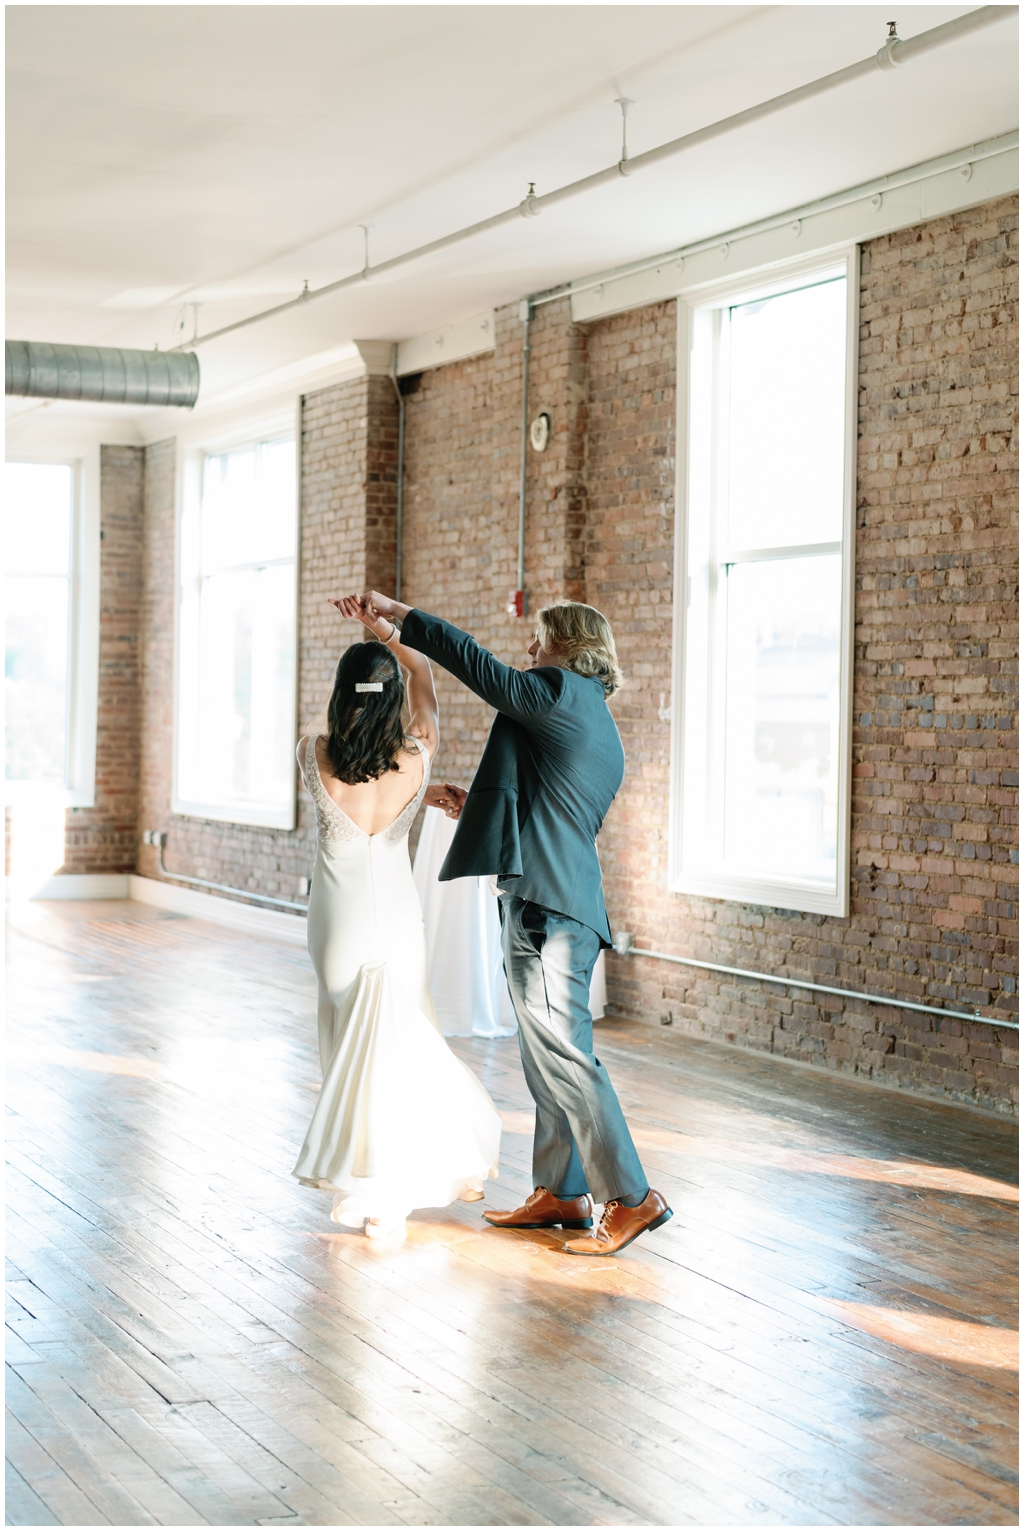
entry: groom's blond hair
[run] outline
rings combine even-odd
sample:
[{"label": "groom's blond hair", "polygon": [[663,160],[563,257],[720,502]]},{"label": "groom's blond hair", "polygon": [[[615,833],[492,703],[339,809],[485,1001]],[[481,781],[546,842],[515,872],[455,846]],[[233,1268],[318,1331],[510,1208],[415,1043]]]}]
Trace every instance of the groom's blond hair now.
[{"label": "groom's blond hair", "polygon": [[622,680],[611,626],[603,614],[591,606],[576,602],[563,601],[541,609],[537,617],[537,636],[546,652],[558,654],[568,669],[580,675],[600,679],[607,699],[620,687]]}]

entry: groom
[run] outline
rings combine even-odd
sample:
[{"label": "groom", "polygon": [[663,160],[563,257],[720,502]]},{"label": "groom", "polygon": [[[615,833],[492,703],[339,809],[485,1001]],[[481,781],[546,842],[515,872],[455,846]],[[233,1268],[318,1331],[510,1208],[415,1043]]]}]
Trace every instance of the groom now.
[{"label": "groom", "polygon": [[623,777],[624,759],[619,733],[605,703],[621,682],[610,625],[593,607],[567,601],[541,610],[528,671],[506,667],[468,635],[443,620],[370,591],[362,603],[401,628],[402,643],[437,662],[498,712],[469,794],[457,787],[444,789],[462,814],[439,880],[498,874],[505,971],[517,1016],[524,1073],[537,1108],[532,1171],[536,1188],[523,1206],[510,1213],[486,1212],[487,1220],[498,1227],[592,1229],[594,1199],[605,1204],[597,1232],[565,1242],[565,1252],[582,1256],[611,1255],[673,1216],[663,1196],[649,1187],[613,1088],[594,1052],[588,986],[600,950],[611,942],[595,839]]}]

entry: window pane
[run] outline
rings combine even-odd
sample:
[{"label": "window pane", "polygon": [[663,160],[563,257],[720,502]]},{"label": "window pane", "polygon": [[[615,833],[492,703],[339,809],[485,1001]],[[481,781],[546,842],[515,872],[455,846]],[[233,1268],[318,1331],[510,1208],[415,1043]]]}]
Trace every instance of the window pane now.
[{"label": "window pane", "polygon": [[729,872],[792,876],[834,883],[837,827],[837,763],[840,665],[841,557],[836,555],[732,565],[728,571],[725,724],[724,854]]},{"label": "window pane", "polygon": [[728,543],[733,551],[841,540],[845,446],[846,338],[846,281],[842,278],[729,310],[729,353],[727,474],[728,478]]},{"label": "window pane", "polygon": [[295,447],[292,438],[265,443],[205,458],[202,497],[201,561],[204,572],[292,556],[294,549],[295,525]]},{"label": "window pane", "polygon": [[200,656],[198,712],[199,781],[193,784],[193,793],[199,800],[264,802],[284,802],[292,790],[295,723],[292,684],[294,665],[294,570],[291,564],[212,576],[204,582],[199,603]]},{"label": "window pane", "polygon": [[193,502],[186,493],[180,536],[179,681],[177,798],[180,803],[246,822],[284,823],[294,808],[295,556],[296,510],[294,439],[268,440],[203,459],[200,493]]},{"label": "window pane", "polygon": [[73,473],[70,464],[9,463],[5,467],[5,499],[6,573],[33,574],[69,574]]},{"label": "window pane", "polygon": [[5,701],[6,705],[6,777],[11,780],[64,784],[66,779],[67,685],[69,584],[67,578],[8,575],[6,585]]}]

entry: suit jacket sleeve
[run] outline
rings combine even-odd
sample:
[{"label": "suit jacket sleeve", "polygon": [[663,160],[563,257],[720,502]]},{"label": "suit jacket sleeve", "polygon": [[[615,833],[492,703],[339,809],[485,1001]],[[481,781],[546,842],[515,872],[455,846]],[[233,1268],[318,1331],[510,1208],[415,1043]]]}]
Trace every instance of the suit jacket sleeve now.
[{"label": "suit jacket sleeve", "polygon": [[527,726],[540,720],[554,707],[559,697],[561,672],[556,668],[519,671],[500,662],[469,635],[440,618],[412,609],[402,625],[401,641],[439,664],[496,710]]}]

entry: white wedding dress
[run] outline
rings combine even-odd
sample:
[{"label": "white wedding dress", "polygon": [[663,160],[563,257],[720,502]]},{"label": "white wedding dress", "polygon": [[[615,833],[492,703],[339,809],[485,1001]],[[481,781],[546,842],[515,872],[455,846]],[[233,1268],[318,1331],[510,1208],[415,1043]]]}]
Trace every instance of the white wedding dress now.
[{"label": "white wedding dress", "polygon": [[317,849],[308,907],[308,946],[319,983],[318,1027],[323,1086],[293,1174],[303,1183],[336,1192],[332,1220],[357,1228],[369,1219],[368,1232],[401,1224],[413,1208],[446,1206],[456,1199],[479,1200],[485,1179],[497,1177],[501,1120],[481,1082],[451,1052],[437,1024],[427,985],[423,919],[409,858],[408,835],[429,781],[429,755],[418,739],[424,777],[416,796],[387,828],[372,836],[359,829],[327,793],[319,774],[315,738],[309,738],[304,775],[317,812]]}]

